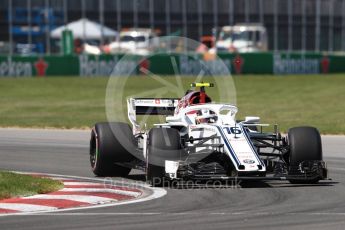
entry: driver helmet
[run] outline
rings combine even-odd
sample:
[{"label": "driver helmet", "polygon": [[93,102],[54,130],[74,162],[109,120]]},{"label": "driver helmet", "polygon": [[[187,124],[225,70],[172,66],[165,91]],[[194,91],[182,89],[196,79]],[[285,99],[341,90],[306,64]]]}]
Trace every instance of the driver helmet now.
[{"label": "driver helmet", "polygon": [[216,113],[208,109],[202,109],[198,111],[197,114],[196,119],[195,117],[196,124],[214,123],[216,123],[218,119]]}]

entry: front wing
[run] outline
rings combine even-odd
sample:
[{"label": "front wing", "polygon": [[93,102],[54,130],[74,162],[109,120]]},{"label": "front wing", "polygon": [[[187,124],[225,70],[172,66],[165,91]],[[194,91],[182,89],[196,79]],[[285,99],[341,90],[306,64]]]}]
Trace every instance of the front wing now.
[{"label": "front wing", "polygon": [[324,161],[305,161],[301,163],[297,166],[290,166],[287,172],[278,173],[272,174],[263,174],[251,175],[249,174],[245,175],[229,176],[225,174],[222,174],[221,170],[216,171],[212,170],[207,171],[203,171],[202,173],[189,170],[189,167],[187,163],[183,162],[166,161],[166,176],[168,179],[187,180],[261,180],[265,181],[272,180],[282,180],[311,182],[317,180],[324,180],[328,179],[328,172]]}]

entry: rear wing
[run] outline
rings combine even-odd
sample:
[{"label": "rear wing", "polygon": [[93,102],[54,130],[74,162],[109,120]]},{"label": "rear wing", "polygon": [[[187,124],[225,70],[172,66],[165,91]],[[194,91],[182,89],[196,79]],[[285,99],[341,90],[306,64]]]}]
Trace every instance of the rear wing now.
[{"label": "rear wing", "polygon": [[128,117],[133,126],[133,129],[139,128],[139,126],[136,121],[136,115],[173,115],[175,109],[178,104],[179,99],[177,98],[128,98],[127,101],[128,113]]},{"label": "rear wing", "polygon": [[128,111],[132,111],[137,115],[173,115],[175,108],[177,105],[179,99],[175,98],[132,98],[128,99]]}]

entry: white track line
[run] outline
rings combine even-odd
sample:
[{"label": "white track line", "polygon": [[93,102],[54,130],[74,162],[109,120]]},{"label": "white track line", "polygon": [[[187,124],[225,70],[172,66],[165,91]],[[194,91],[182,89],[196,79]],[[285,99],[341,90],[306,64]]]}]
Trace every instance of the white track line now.
[{"label": "white track line", "polygon": [[[49,177],[50,179],[57,180],[72,181],[76,180],[72,178],[57,177]],[[43,177],[46,175],[42,175]]]},{"label": "white track line", "polygon": [[55,207],[39,205],[26,204],[16,203],[0,203],[0,208],[24,212],[44,211],[52,211],[58,209]]},{"label": "white track line", "polygon": [[[140,196],[142,194],[139,192],[134,192],[130,191],[113,189],[99,188],[64,188],[58,191],[65,192],[80,192],[97,193],[109,193],[123,195],[131,196],[136,197]],[[91,193],[90,195],[92,195]]]},{"label": "white track line", "polygon": [[[101,184],[102,183],[87,182],[64,182],[64,185],[68,186],[71,185],[79,185],[77,186],[81,185],[79,186],[90,185],[95,185],[97,186]],[[104,184],[105,187],[107,184]]]},{"label": "white track line", "polygon": [[85,213],[81,212],[67,213],[60,213],[62,212],[57,213],[39,213],[38,214],[32,213],[27,214],[30,215],[54,216],[128,216],[135,216],[151,215],[174,216],[206,216],[204,215],[211,216],[209,215],[216,216],[244,216],[242,215],[249,216],[267,216],[279,215],[302,216],[345,216],[345,213],[340,212],[336,213],[305,213],[301,212],[293,213],[266,212],[227,212],[223,213],[213,212],[209,213],[205,212],[206,213],[200,212],[178,212],[174,213],[154,212],[125,212],[121,213],[117,212],[89,212]]},{"label": "white track line", "polygon": [[96,196],[89,195],[91,196],[85,195],[33,195],[35,196],[25,197],[22,199],[59,199],[70,200],[79,202],[83,202],[92,204],[99,203],[105,203],[117,201],[116,199],[102,197]]},{"label": "white track line", "polygon": [[329,170],[340,171],[345,171],[345,168],[335,168],[331,167],[330,169],[329,167]]}]

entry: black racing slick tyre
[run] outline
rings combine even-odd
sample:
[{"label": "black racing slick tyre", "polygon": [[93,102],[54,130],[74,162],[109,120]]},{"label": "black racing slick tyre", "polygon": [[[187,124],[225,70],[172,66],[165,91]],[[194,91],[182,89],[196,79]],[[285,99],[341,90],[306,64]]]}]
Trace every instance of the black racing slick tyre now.
[{"label": "black racing slick tyre", "polygon": [[[321,137],[319,132],[316,128],[312,127],[297,127],[291,128],[288,132],[288,141],[290,149],[289,162],[290,166],[294,167],[298,167],[301,162],[310,160],[321,161],[322,159],[322,148]],[[290,182],[295,184],[304,183],[317,183],[320,179],[308,180],[299,179],[297,180],[290,180]]]},{"label": "black racing slick tyre", "polygon": [[[130,152],[134,147],[135,140],[129,125],[125,123],[117,122],[104,122],[102,123],[97,123],[92,130],[91,134],[90,145],[90,160],[91,166],[93,173],[97,176],[127,176],[131,170],[131,168],[124,167],[116,163],[123,163],[132,161],[134,157]],[[117,133],[114,135],[113,131]]]},{"label": "black racing slick tyre", "polygon": [[165,160],[179,160],[185,157],[185,153],[182,147],[181,142],[181,138],[178,130],[171,128],[152,128],[149,133],[149,139],[147,147],[147,155],[146,174],[146,178],[149,183],[154,187],[160,187],[164,185],[165,171]]}]

